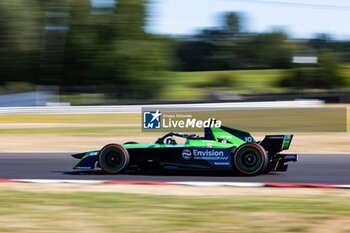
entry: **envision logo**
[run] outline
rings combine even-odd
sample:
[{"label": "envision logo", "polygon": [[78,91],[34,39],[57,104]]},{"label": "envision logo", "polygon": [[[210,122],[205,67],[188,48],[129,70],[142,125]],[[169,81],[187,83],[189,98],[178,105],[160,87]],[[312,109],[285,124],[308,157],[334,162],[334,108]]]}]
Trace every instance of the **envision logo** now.
[{"label": "envision logo", "polygon": [[201,156],[210,157],[214,156],[215,157],[224,156],[224,152],[222,151],[210,150],[206,149],[208,150],[194,150],[193,152],[195,156]]},{"label": "envision logo", "polygon": [[194,159],[197,160],[217,161],[226,161],[230,158],[227,156],[226,157],[224,151],[212,149],[207,149],[205,150],[193,150]]},{"label": "envision logo", "polygon": [[182,153],[182,157],[187,160],[191,159],[192,155],[192,153],[190,149],[183,149]]},{"label": "envision logo", "polygon": [[228,158],[224,153],[223,151],[220,151],[212,149],[213,150],[208,149],[204,150],[198,149],[193,149],[193,154],[192,151],[189,149],[183,149],[182,152],[182,157],[187,160],[191,159],[192,157],[197,160],[227,160]]}]

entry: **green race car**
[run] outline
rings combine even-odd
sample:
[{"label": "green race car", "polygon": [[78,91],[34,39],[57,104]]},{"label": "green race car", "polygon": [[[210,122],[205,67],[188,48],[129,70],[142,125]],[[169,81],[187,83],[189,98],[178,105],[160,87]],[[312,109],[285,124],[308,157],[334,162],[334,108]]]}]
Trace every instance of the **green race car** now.
[{"label": "green race car", "polygon": [[[80,160],[74,167],[74,169],[88,170],[98,168],[108,173],[118,174],[127,171],[141,171],[150,169],[163,170],[199,170],[208,171],[212,170],[219,171],[234,171],[244,175],[256,175],[270,171],[286,171],[288,166],[286,162],[297,161],[297,154],[280,154],[281,151],[289,149],[293,136],[289,134],[285,135],[267,135],[262,141],[255,141],[251,134],[247,132],[223,126],[220,127],[215,127],[205,128],[204,136],[200,136],[195,134],[168,133],[157,139],[155,143],[149,144],[139,144],[135,142],[126,143],[122,145],[118,144],[111,144],[107,145],[101,149],[72,155],[75,158]],[[184,144],[178,144],[176,138],[183,138]]]}]

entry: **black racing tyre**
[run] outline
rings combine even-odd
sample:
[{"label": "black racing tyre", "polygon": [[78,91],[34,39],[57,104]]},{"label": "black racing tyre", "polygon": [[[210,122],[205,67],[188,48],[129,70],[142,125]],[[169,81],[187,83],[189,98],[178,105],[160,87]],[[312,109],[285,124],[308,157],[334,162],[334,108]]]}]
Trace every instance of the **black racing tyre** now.
[{"label": "black racing tyre", "polygon": [[265,171],[268,163],[268,157],[264,149],[264,148],[257,144],[250,143],[246,143],[241,146],[236,150],[232,156],[232,163],[233,165],[239,173],[246,175],[253,175],[251,176],[257,175]]},{"label": "black racing tyre", "polygon": [[102,148],[99,154],[98,159],[99,164],[103,171],[114,174],[121,173],[127,166],[130,160],[128,152],[125,148],[118,144],[109,144]]},{"label": "black racing tyre", "polygon": [[139,144],[139,143],[134,141],[130,141],[125,143],[124,144],[124,145],[133,144]]}]

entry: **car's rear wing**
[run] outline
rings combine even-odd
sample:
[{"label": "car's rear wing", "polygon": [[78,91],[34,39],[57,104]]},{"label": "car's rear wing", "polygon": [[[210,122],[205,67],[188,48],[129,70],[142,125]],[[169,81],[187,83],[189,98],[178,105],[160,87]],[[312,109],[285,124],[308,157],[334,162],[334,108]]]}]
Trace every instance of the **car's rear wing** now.
[{"label": "car's rear wing", "polygon": [[294,135],[288,134],[286,135],[266,135],[264,139],[258,143],[264,148],[264,149],[270,153],[277,153],[283,150],[288,150],[290,146],[293,136]]}]

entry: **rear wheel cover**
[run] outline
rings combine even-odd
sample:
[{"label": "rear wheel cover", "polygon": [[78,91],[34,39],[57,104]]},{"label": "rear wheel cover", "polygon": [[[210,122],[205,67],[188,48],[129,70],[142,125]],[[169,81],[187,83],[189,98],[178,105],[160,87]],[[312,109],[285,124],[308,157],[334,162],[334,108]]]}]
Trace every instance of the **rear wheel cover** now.
[{"label": "rear wheel cover", "polygon": [[101,167],[105,172],[112,173],[118,173],[125,169],[129,162],[129,155],[126,149],[121,146],[122,145],[114,144],[110,144],[102,148],[102,149],[99,154],[99,163]]},{"label": "rear wheel cover", "polygon": [[265,170],[268,160],[267,156],[263,148],[256,144],[248,143],[243,145],[239,148],[237,150],[233,156],[233,163],[238,171],[246,175],[256,175]]}]

